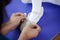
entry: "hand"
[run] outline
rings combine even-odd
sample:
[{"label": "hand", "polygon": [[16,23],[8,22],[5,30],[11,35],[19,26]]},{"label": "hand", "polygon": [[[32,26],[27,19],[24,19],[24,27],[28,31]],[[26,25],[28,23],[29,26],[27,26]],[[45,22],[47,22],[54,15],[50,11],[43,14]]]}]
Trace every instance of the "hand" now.
[{"label": "hand", "polygon": [[23,14],[18,12],[13,14],[12,15],[10,18],[10,20],[6,23],[2,25],[1,33],[4,35],[13,30],[15,30],[20,23],[21,21],[22,23],[25,19],[27,17]]},{"label": "hand", "polygon": [[17,26],[18,25],[19,25],[21,21],[22,23],[25,19],[27,17],[23,14],[18,12],[13,14],[12,15],[10,19],[10,23],[12,23],[12,24]]},{"label": "hand", "polygon": [[41,28],[36,24],[32,25],[30,25],[26,27],[24,27],[20,36],[20,40],[24,39],[25,37],[26,40],[29,39],[36,37],[41,30]]}]

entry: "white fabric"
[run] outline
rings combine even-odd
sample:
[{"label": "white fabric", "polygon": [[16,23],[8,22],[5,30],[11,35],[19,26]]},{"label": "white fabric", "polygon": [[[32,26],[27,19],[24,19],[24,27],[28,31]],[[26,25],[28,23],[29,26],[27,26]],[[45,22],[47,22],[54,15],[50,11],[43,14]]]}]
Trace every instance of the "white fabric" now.
[{"label": "white fabric", "polygon": [[36,11],[29,13],[29,14],[26,19],[24,23],[20,26],[20,30],[24,29],[23,28],[32,24],[36,24],[40,19],[43,15],[43,7],[42,7],[40,12],[36,12]]},{"label": "white fabric", "polygon": [[42,4],[42,0],[32,0],[32,13],[33,11],[36,12],[40,12]]},{"label": "white fabric", "polygon": [[[42,0],[42,2],[47,2],[52,3],[58,5],[60,5],[60,0]],[[22,0],[23,3],[31,3],[33,1],[31,0]]]},{"label": "white fabric", "polygon": [[52,3],[58,5],[60,5],[60,0],[43,0],[43,2],[47,2]]},{"label": "white fabric", "polygon": [[23,24],[22,24],[20,28],[21,30],[25,27],[35,23],[36,24],[40,19],[43,15],[44,9],[43,11],[42,2],[47,2],[52,3],[58,5],[60,5],[60,0],[22,0],[23,3],[32,3],[32,9],[31,13],[27,16],[27,18]]},{"label": "white fabric", "polygon": [[30,22],[37,23],[43,15],[44,9],[43,11],[43,6],[40,10],[40,12],[36,11],[31,12],[28,17],[28,19]]},{"label": "white fabric", "polygon": [[27,27],[32,24],[34,23],[31,23],[27,18],[22,24],[20,27],[21,32],[25,26],[26,27],[27,25]]},{"label": "white fabric", "polygon": [[24,3],[32,3],[32,0],[20,0]]},{"label": "white fabric", "polygon": [[32,9],[31,13],[29,13],[25,22],[21,25],[20,29],[21,29],[22,31],[23,27],[30,25],[34,23],[36,24],[40,19],[43,15],[43,9],[42,4],[42,0],[32,0]]},{"label": "white fabric", "polygon": [[32,10],[28,17],[31,22],[37,23],[42,16],[43,14],[43,9],[42,4],[42,0],[32,0]]}]

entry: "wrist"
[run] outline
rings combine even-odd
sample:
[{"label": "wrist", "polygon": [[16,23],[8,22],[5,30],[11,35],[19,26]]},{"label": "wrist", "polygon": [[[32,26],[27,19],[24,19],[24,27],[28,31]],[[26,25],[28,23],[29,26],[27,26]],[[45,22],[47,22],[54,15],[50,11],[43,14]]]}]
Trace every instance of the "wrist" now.
[{"label": "wrist", "polygon": [[10,21],[8,21],[8,24],[12,26],[17,26],[14,22]]},{"label": "wrist", "polygon": [[19,38],[18,40],[29,40],[29,38],[25,35],[22,33]]},{"label": "wrist", "polygon": [[11,27],[14,26],[9,20],[7,23],[2,24],[1,33],[1,34],[5,35],[9,32],[13,30],[14,28]]}]

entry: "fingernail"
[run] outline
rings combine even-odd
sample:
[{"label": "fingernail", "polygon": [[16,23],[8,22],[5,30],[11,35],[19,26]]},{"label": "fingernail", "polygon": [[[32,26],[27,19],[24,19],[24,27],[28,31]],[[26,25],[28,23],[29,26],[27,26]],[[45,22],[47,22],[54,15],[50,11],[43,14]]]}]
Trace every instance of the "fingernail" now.
[{"label": "fingernail", "polygon": [[27,17],[27,13],[23,13],[26,15]]}]

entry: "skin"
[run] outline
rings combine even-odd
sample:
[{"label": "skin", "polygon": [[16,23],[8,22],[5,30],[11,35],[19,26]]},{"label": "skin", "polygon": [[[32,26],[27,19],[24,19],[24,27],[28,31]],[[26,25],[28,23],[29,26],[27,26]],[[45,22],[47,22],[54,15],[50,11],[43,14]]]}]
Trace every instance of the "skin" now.
[{"label": "skin", "polygon": [[[23,23],[26,18],[25,14],[24,14],[17,12],[18,13],[13,13],[8,22],[4,24],[2,24],[1,34],[4,35],[5,35],[9,32],[15,30],[20,23],[21,23],[22,21]],[[31,38],[35,38],[37,36],[41,29],[37,24],[32,24],[28,26],[23,28],[23,29],[18,39],[19,40],[30,40]]]},{"label": "skin", "polygon": [[18,40],[31,40],[29,39],[33,38],[37,37],[38,33],[42,30],[41,29],[37,24],[33,24],[31,25],[30,25],[26,27],[23,28],[21,35],[20,35]]},{"label": "skin", "polygon": [[[19,12],[12,14],[12,15],[7,23],[2,24],[2,28],[1,28],[0,32],[2,35],[5,35],[11,31],[15,30],[20,23],[22,22],[24,22],[25,19],[26,17],[25,15]],[[28,27],[26,27],[22,30],[21,35],[19,36],[18,40],[30,40],[32,38],[36,37],[40,31],[40,27],[37,24],[32,24],[32,25],[30,25]],[[1,2],[1,5],[3,5],[5,7],[10,2],[10,0],[8,1],[8,0],[6,0],[6,2],[4,0]],[[1,8],[4,8],[1,6]],[[8,2],[8,3],[7,2]],[[4,5],[3,4],[4,4]],[[2,11],[1,11],[2,12]]]},{"label": "skin", "polygon": [[8,22],[3,24],[2,25],[1,34],[5,35],[9,32],[16,29],[17,27],[20,23],[21,22],[23,22],[24,21],[26,16],[23,14],[19,12],[15,13],[13,13]]}]

